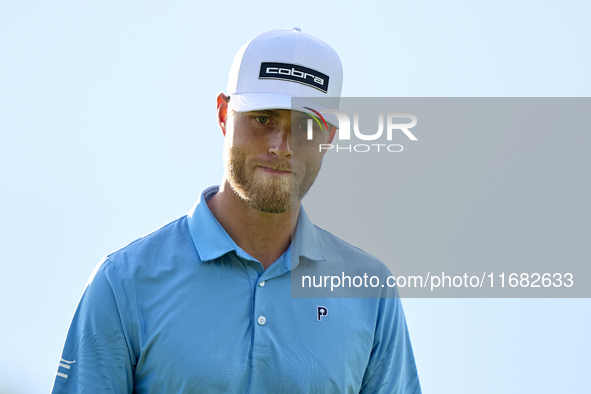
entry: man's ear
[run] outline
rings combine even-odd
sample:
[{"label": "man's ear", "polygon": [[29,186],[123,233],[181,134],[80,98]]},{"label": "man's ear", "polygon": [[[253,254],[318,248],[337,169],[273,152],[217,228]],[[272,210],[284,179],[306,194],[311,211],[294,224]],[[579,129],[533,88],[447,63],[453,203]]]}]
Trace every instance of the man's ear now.
[{"label": "man's ear", "polygon": [[227,115],[228,109],[228,105],[230,98],[223,93],[219,93],[217,97],[217,115],[218,123],[221,129],[224,136],[226,135]]}]

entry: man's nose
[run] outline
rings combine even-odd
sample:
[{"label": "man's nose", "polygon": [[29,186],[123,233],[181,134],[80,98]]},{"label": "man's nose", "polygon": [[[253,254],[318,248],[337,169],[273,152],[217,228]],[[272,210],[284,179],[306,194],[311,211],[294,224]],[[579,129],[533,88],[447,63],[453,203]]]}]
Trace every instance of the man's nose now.
[{"label": "man's nose", "polygon": [[276,155],[280,158],[288,157],[292,155],[291,146],[291,127],[288,121],[287,124],[279,124],[274,130],[269,137],[269,152]]}]

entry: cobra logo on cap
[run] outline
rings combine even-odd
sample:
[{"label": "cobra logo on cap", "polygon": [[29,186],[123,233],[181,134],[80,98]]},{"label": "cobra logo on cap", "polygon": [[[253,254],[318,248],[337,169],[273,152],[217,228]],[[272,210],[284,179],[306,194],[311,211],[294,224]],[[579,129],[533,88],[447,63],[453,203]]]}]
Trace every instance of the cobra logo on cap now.
[{"label": "cobra logo on cap", "polygon": [[271,79],[284,80],[298,83],[312,87],[321,91],[327,93],[329,81],[329,76],[316,70],[298,65],[288,63],[268,62],[262,62],[259,74],[259,79]]}]

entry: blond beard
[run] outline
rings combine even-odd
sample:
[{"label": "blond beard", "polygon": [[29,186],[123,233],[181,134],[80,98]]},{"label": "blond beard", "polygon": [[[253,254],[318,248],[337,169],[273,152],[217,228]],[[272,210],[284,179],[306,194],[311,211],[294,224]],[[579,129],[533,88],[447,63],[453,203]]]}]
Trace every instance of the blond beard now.
[{"label": "blond beard", "polygon": [[224,178],[229,184],[234,192],[238,196],[249,206],[259,211],[269,213],[286,213],[299,204],[314,182],[321,167],[321,161],[315,166],[306,170],[301,180],[298,175],[284,176],[275,176],[255,169],[256,163],[247,164],[245,155],[236,151],[225,139],[223,157],[225,172]]}]

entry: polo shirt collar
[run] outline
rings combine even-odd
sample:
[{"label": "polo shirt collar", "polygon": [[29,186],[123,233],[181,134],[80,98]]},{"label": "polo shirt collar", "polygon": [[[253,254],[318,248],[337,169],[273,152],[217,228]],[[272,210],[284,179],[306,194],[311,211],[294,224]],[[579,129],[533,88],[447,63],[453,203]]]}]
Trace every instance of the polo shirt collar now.
[{"label": "polo shirt collar", "polygon": [[[216,259],[234,250],[242,258],[249,260],[256,260],[238,246],[227,233],[214,216],[208,206],[206,202],[218,192],[220,186],[212,186],[203,191],[200,199],[192,208],[187,216],[189,229],[201,261],[208,261]],[[316,229],[310,220],[303,207],[301,205],[294,238],[290,247],[283,258],[289,258],[288,254],[294,253],[295,256],[304,257],[313,261],[322,261],[326,260],[322,252]],[[299,264],[299,259],[294,259],[292,269]]]},{"label": "polo shirt collar", "polygon": [[[293,247],[292,252],[295,256],[304,257],[312,261],[325,261],[326,259],[322,251],[316,227],[312,224],[302,205],[300,208],[295,234],[292,243]],[[292,270],[296,268],[299,263],[299,259],[292,259]]]}]

